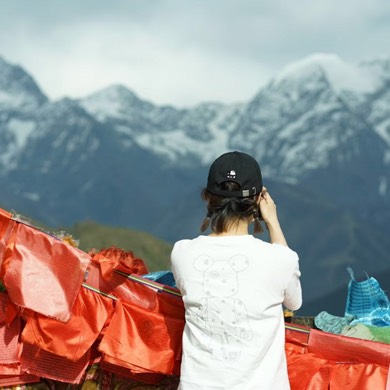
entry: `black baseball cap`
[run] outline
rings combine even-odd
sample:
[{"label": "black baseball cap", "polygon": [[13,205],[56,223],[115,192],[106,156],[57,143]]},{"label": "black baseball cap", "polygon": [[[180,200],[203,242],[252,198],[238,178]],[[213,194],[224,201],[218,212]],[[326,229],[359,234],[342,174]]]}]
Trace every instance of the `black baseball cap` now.
[{"label": "black baseball cap", "polygon": [[[211,194],[227,197],[246,197],[253,196],[260,193],[263,187],[261,170],[259,165],[253,157],[243,152],[234,151],[223,154],[214,161],[210,167],[207,185],[207,189]],[[225,191],[221,189],[221,184],[228,181],[236,182],[240,186],[240,190],[231,192],[232,191]]]}]

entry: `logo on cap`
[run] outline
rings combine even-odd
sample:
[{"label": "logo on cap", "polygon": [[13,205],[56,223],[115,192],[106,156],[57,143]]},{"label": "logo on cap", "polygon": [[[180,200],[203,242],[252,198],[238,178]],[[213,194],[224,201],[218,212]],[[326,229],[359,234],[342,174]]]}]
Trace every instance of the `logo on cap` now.
[{"label": "logo on cap", "polygon": [[236,174],[235,170],[230,170],[227,174],[227,178],[229,179],[233,179],[236,178]]}]

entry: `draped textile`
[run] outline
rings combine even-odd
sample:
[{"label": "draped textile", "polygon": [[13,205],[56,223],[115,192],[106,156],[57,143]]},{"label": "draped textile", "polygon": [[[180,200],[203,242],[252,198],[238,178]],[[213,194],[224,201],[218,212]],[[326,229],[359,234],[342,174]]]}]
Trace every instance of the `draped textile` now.
[{"label": "draped textile", "polygon": [[90,351],[87,352],[81,359],[76,362],[73,362],[65,358],[41,349],[38,347],[27,343],[23,343],[23,348],[21,358],[21,367],[22,371],[40,377],[47,378],[67,383],[79,383],[81,380],[90,362]]},{"label": "draped textile", "polygon": [[7,226],[10,220],[11,220],[12,214],[0,208],[0,239],[1,239],[7,228]]},{"label": "draped textile", "polygon": [[184,317],[180,320],[166,316],[158,312],[152,312],[146,309],[130,303],[118,301],[116,306],[116,310],[99,347],[100,351],[106,355],[111,356],[128,363],[146,370],[169,375],[177,373],[177,363],[180,358],[181,348],[180,350],[181,337],[184,326]]},{"label": "draped textile", "polygon": [[332,334],[313,329],[310,332],[308,351],[314,353],[318,356],[331,360],[348,363],[372,363],[388,367],[390,363],[390,345],[371,341]]},{"label": "draped textile", "polygon": [[116,308],[109,325],[105,331],[99,349],[103,354],[102,364],[123,375],[133,378],[140,378],[157,383],[161,377],[160,373],[178,375],[180,370],[181,350],[181,336],[184,325],[184,307],[181,298],[174,294],[170,294],[163,290],[163,286],[155,282],[151,286],[147,280],[113,272],[110,279],[104,278],[101,271],[100,264],[93,262],[90,266],[86,283],[106,293],[113,294],[116,298]]},{"label": "draped textile", "polygon": [[0,387],[5,387],[17,385],[27,384],[32,383],[39,382],[40,378],[36,376],[31,374],[25,373],[21,373],[23,374],[13,375],[0,376]]},{"label": "draped textile", "polygon": [[[163,383],[165,378],[173,379],[168,386],[174,385],[180,371],[181,347],[181,337],[184,324],[184,307],[177,290],[125,273],[131,271],[142,272],[144,266],[132,254],[124,258],[118,251],[111,260],[109,252],[95,257],[90,264],[90,256],[43,232],[12,219],[10,214],[0,209],[0,276],[4,281],[9,294],[0,294],[0,386],[37,382],[41,377],[63,382],[76,384],[83,380],[87,368],[93,360],[111,372],[146,383],[158,384],[160,389],[169,389]],[[390,390],[389,368],[390,358],[390,345],[335,335],[298,326],[286,325],[286,352],[291,390],[302,390],[340,389],[347,390]],[[22,324],[20,313],[27,322],[22,334],[24,342],[20,343]],[[89,263],[88,275],[82,289],[83,278]],[[13,310],[10,300],[23,310]],[[100,349],[97,356],[95,346]]]},{"label": "draped textile", "polygon": [[[0,208],[0,280],[3,280],[4,275],[5,271],[6,265],[7,264],[5,260],[9,257],[9,253],[13,251],[13,244],[15,239],[13,235],[13,231],[17,224],[16,222],[10,219],[10,217],[4,215],[4,214]],[[14,239],[10,241],[11,237]]]},{"label": "draped textile", "polygon": [[345,316],[355,318],[349,323],[354,326],[358,323],[362,323],[366,325],[371,325],[379,327],[386,327],[390,326],[390,302],[386,294],[382,289],[378,281],[374,277],[369,277],[365,280],[357,281],[356,282],[352,268],[348,268],[351,278],[348,285],[348,293],[345,312]]},{"label": "draped textile", "polygon": [[92,261],[96,262],[100,266],[101,274],[104,279],[110,279],[114,271],[115,270],[123,272],[127,274],[138,274],[140,275],[148,273],[148,270],[143,260],[135,256],[133,252],[129,251],[125,251],[115,247],[109,247],[111,248],[104,249],[95,254],[92,255]]},{"label": "draped textile", "polygon": [[104,354],[100,365],[102,368],[108,370],[117,374],[131,379],[137,381],[150,384],[159,384],[163,381],[166,376],[163,374],[155,373],[116,358]]},{"label": "draped textile", "polygon": [[107,320],[111,318],[114,309],[113,304],[113,300],[89,290],[83,287],[79,292],[72,310],[72,314],[70,319],[67,323],[63,323],[36,313],[28,318],[26,325],[22,333],[22,337],[23,341],[37,346],[40,348],[66,358],[72,361],[77,361],[81,359],[91,347],[100,334]]},{"label": "draped textile", "polygon": [[21,321],[20,317],[16,316],[8,324],[6,312],[8,303],[8,297],[5,293],[0,293],[0,386],[10,386],[18,384],[37,382],[40,379],[34,375],[24,373],[21,371],[20,358],[20,352],[21,346],[19,342],[19,337],[21,329]]},{"label": "draped textile", "polygon": [[0,293],[0,374],[19,373],[19,336],[21,328],[20,319],[19,317],[15,317],[10,324],[6,324],[6,309],[8,301],[7,295],[3,293]]},{"label": "draped textile", "polygon": [[12,301],[17,305],[65,322],[69,320],[71,314],[71,310],[83,280],[85,271],[90,261],[90,256],[83,252],[45,233],[24,224],[18,223],[14,229],[7,245],[13,240],[13,248],[5,256],[3,268],[3,282]]},{"label": "draped textile", "polygon": [[350,338],[311,329],[307,336],[297,335],[298,330],[289,330],[287,325],[286,334],[286,352],[291,390],[325,390],[332,389],[355,390],[388,390],[390,386],[387,379],[389,373],[390,345],[364,340]]}]

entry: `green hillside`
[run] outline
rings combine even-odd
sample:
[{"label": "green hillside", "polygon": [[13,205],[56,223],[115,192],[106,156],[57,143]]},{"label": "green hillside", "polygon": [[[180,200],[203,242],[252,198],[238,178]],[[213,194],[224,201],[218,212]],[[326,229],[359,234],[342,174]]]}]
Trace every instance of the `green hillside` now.
[{"label": "green hillside", "polygon": [[76,224],[72,227],[64,229],[66,232],[71,234],[75,239],[79,240],[79,248],[87,252],[92,249],[99,250],[103,248],[107,248],[113,246],[126,250],[130,250],[138,257],[144,260],[150,272],[161,270],[166,270],[170,268],[170,253],[173,246],[149,234],[135,230],[119,227],[111,227],[92,222],[82,222]]}]

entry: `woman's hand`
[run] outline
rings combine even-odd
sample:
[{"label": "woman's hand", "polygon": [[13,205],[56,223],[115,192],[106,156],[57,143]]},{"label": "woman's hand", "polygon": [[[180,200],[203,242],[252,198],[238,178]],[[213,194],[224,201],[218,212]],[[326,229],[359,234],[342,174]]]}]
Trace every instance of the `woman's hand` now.
[{"label": "woman's hand", "polygon": [[258,203],[260,210],[262,218],[268,226],[268,223],[273,223],[278,221],[277,214],[276,205],[274,201],[269,193],[265,187],[263,187],[262,191],[258,199]]},{"label": "woman's hand", "polygon": [[261,215],[266,224],[269,231],[271,243],[274,243],[286,246],[288,246],[282,230],[279,223],[277,215],[276,205],[272,198],[264,186],[258,200],[258,204],[260,209]]}]

